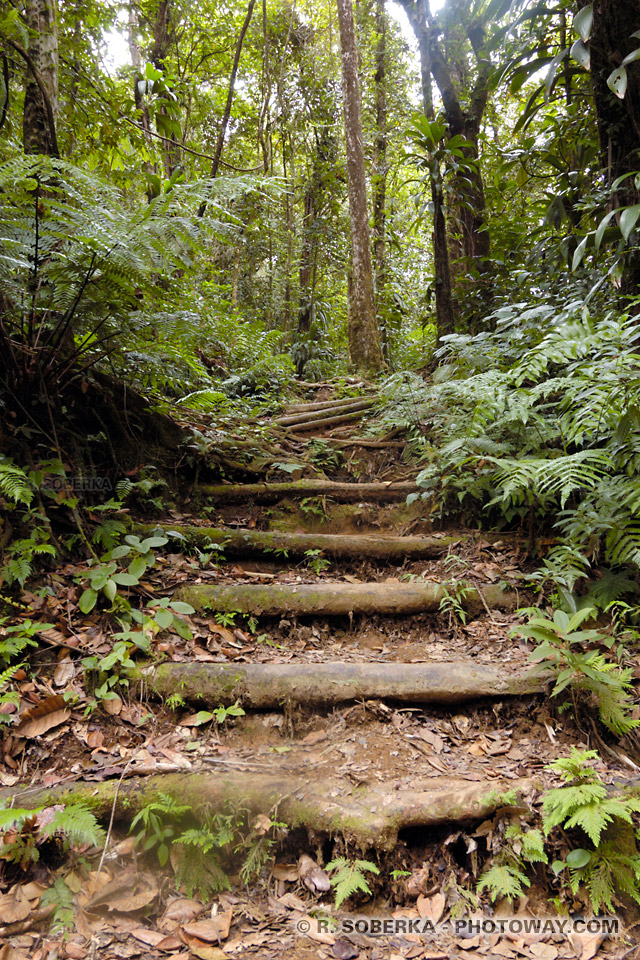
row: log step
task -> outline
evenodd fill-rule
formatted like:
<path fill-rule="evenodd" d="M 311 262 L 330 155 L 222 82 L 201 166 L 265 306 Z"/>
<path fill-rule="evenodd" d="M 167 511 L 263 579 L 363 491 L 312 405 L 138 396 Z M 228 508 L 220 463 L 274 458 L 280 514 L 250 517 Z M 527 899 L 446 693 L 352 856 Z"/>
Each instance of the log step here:
<path fill-rule="evenodd" d="M 442 555 L 452 544 L 460 541 L 461 536 L 408 537 L 290 533 L 244 529 L 230 529 L 170 523 L 160 524 L 133 524 L 133 531 L 142 535 L 149 535 L 155 532 L 164 533 L 174 531 L 190 543 L 201 545 L 207 542 L 221 545 L 226 556 L 236 557 L 278 553 L 282 556 L 303 556 L 309 550 L 320 550 L 324 556 L 342 559 L 379 559 L 400 564 L 407 560 L 429 559 Z"/>
<path fill-rule="evenodd" d="M 295 412 L 276 418 L 275 422 L 280 426 L 286 427 L 303 422 L 311 422 L 331 417 L 336 417 L 341 415 L 360 411 L 364 411 L 372 406 L 374 402 L 372 399 L 359 399 L 355 400 L 342 401 L 338 404 L 321 405 L 316 410 Z"/>
<path fill-rule="evenodd" d="M 185 585 L 178 588 L 174 597 L 189 603 L 198 611 L 235 612 L 259 616 L 300 615 L 345 616 L 356 614 L 404 615 L 438 611 L 442 601 L 452 595 L 451 584 L 435 583 L 368 582 L 355 584 L 330 581 L 304 584 L 280 583 L 266 585 L 246 584 L 218 585 Z M 476 587 L 466 586 L 461 581 L 457 587 L 465 590 L 458 593 L 458 599 L 464 609 L 473 614 L 488 608 L 514 609 L 517 595 L 494 584 L 484 585 L 480 593 Z"/>
<path fill-rule="evenodd" d="M 353 413 L 349 410 L 344 413 L 326 418 L 309 421 L 299 422 L 286 428 L 289 433 L 303 433 L 318 429 L 322 430 L 326 428 L 337 426 L 358 421 L 362 419 L 367 410 L 359 410 Z"/>
<path fill-rule="evenodd" d="M 307 479 L 277 483 L 227 484 L 214 485 L 201 483 L 196 489 L 201 493 L 212 499 L 228 502 L 244 502 L 251 501 L 267 503 L 287 498 L 303 498 L 317 496 L 327 496 L 342 502 L 361 502 L 369 500 L 380 502 L 395 502 L 404 500 L 411 493 L 420 493 L 414 481 L 390 483 L 354 483 Z"/>
<path fill-rule="evenodd" d="M 306 706 L 331 705 L 357 700 L 381 700 L 409 704 L 453 704 L 484 698 L 523 696 L 544 692 L 547 678 L 529 672 L 510 675 L 502 668 L 465 661 L 423 663 L 355 663 L 351 662 L 309 663 L 228 664 L 218 663 L 166 663 L 144 669 L 141 674 L 149 691 L 163 698 L 179 690 L 185 700 L 214 706 L 231 704 L 240 699 L 246 708 L 263 709 L 279 708 L 286 703 Z"/>
<path fill-rule="evenodd" d="M 307 403 L 293 404 L 286 407 L 281 417 L 289 416 L 322 410 L 333 410 L 354 403 L 365 401 L 372 403 L 374 398 L 366 397 L 355 397 L 321 401 L 316 401 Z"/>
<path fill-rule="evenodd" d="M 273 770 L 269 773 L 218 768 L 213 772 L 191 772 L 186 770 L 177 773 L 102 782 L 89 781 L 43 788 L 13 788 L 0 790 L 0 798 L 15 797 L 19 805 L 31 807 L 78 801 L 87 803 L 96 816 L 128 822 L 147 804 L 157 799 L 159 793 L 165 794 L 190 807 L 196 817 L 209 815 L 212 810 L 238 809 L 269 816 L 277 809 L 279 818 L 291 828 L 304 827 L 333 836 L 340 835 L 365 849 L 373 847 L 387 852 L 395 849 L 400 829 L 415 827 L 436 827 L 444 824 L 484 820 L 499 809 L 525 807 L 521 797 L 527 797 L 539 787 L 534 779 L 486 779 L 478 782 L 446 777 L 412 779 L 411 784 L 385 783 L 355 786 L 343 778 L 312 779 Z"/>

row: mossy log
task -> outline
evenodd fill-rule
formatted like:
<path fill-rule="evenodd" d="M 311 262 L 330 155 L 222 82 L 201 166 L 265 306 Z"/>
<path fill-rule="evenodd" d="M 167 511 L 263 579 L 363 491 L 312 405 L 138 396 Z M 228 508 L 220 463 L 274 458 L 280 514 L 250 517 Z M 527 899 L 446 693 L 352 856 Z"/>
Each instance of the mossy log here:
<path fill-rule="evenodd" d="M 460 542 L 461 536 L 407 537 L 289 533 L 274 531 L 260 531 L 245 529 L 230 529 L 167 523 L 161 524 L 139 523 L 132 526 L 133 532 L 148 535 L 159 530 L 174 531 L 180 534 L 187 542 L 202 545 L 208 541 L 223 546 L 225 555 L 232 557 L 279 553 L 290 556 L 303 556 L 309 550 L 319 550 L 328 557 L 343 559 L 378 559 L 401 563 L 407 560 L 429 559 L 439 556 L 447 550 L 451 544 Z"/>
<path fill-rule="evenodd" d="M 322 430 L 328 428 L 361 420 L 368 410 L 359 410 L 355 412 L 348 412 L 313 421 L 306 420 L 285 428 L 288 434 L 295 433 L 303 433 L 318 429 Z"/>
<path fill-rule="evenodd" d="M 368 501 L 383 502 L 395 502 L 404 500 L 411 493 L 420 493 L 414 481 L 390 483 L 354 483 L 312 479 L 277 483 L 223 484 L 219 485 L 201 484 L 196 489 L 201 493 L 212 499 L 227 502 L 246 502 L 251 500 L 264 503 L 275 502 L 285 498 L 330 497 L 341 502 L 355 503 Z"/>
<path fill-rule="evenodd" d="M 190 807 L 196 817 L 241 809 L 256 815 L 261 813 L 271 816 L 277 810 L 277 818 L 292 828 L 303 827 L 331 835 L 341 835 L 365 849 L 373 847 L 389 851 L 395 847 L 400 829 L 411 827 L 434 827 L 442 824 L 475 821 L 487 818 L 502 807 L 524 805 L 518 798 L 536 789 L 536 783 L 530 779 L 476 782 L 441 777 L 412 780 L 411 787 L 397 788 L 397 784 L 374 784 L 358 787 L 339 779 L 309 780 L 308 771 L 297 777 L 289 774 L 217 769 L 213 772 L 176 773 L 122 780 L 117 795 L 118 781 L 82 782 L 45 788 L 13 788 L 0 790 L 1 798 L 20 807 L 32 807 L 82 801 L 101 819 L 108 820 L 115 800 L 115 822 L 127 823 L 145 806 L 167 795 Z"/>
<path fill-rule="evenodd" d="M 365 410 L 371 407 L 374 401 L 370 399 L 357 399 L 322 405 L 313 410 L 295 412 L 276 418 L 275 423 L 283 427 L 288 427 L 302 423 L 311 423 L 315 421 Z"/>
<path fill-rule="evenodd" d="M 356 663 L 351 662 L 239 664 L 205 663 L 167 663 L 147 668 L 141 674 L 150 693 L 165 697 L 178 691 L 186 700 L 214 706 L 233 703 L 239 699 L 246 707 L 258 709 L 276 708 L 284 704 L 316 705 L 341 703 L 363 699 L 378 699 L 411 704 L 453 704 L 483 698 L 528 695 L 545 691 L 545 677 L 528 674 L 509 674 L 503 668 L 478 664 L 471 661 L 425 663 L 398 663 L 394 662 Z"/>
<path fill-rule="evenodd" d="M 372 397 L 362 397 L 345 398 L 329 400 L 289 404 L 284 410 L 281 416 L 287 416 L 300 413 L 311 412 L 323 409 L 333 409 L 348 404 L 366 400 L 373 403 Z"/>
<path fill-rule="evenodd" d="M 354 584 L 329 581 L 313 583 L 232 584 L 228 585 L 208 584 L 183 585 L 175 593 L 176 598 L 191 604 L 198 611 L 209 609 L 216 612 L 238 612 L 257 616 L 300 615 L 344 616 L 352 614 L 405 615 L 439 611 L 442 601 L 455 593 L 450 584 L 434 583 L 367 582 Z M 459 583 L 465 590 L 458 593 L 458 601 L 464 610 L 474 614 L 486 608 L 514 609 L 517 595 L 494 584 L 483 585 L 482 590 Z"/>

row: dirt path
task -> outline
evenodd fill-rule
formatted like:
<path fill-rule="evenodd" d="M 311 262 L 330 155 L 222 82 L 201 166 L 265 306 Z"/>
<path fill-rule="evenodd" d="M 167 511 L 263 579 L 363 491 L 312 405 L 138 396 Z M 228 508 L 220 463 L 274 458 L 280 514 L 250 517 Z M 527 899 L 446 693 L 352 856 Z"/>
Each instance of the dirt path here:
<path fill-rule="evenodd" d="M 89 717 L 76 708 L 65 725 L 26 743 L 5 742 L 5 783 L 23 807 L 81 795 L 115 825 L 101 872 L 78 868 L 75 928 L 58 956 L 83 957 L 263 958 L 360 957 L 367 960 L 521 957 L 590 960 L 595 941 L 556 934 L 469 936 L 454 926 L 467 909 L 492 913 L 464 893 L 474 887 L 509 817 L 527 816 L 543 788 L 555 782 L 546 765 L 585 741 L 570 721 L 558 721 L 541 680 L 529 678 L 529 646 L 511 636 L 515 607 L 532 601 L 523 586 L 524 546 L 513 536 L 484 537 L 465 530 L 432 531 L 424 502 L 405 503 L 414 473 L 387 447 L 358 447 L 359 420 L 371 410 L 370 399 L 284 411 L 276 427 L 294 435 L 292 452 L 301 455 L 312 439 L 339 440 L 361 470 L 362 483 L 352 474 L 267 484 L 209 486 L 193 493 L 198 510 L 178 511 L 143 529 L 173 535 L 176 547 L 160 553 L 141 586 L 147 597 L 172 595 L 194 605 L 191 640 L 170 631 L 154 644 L 165 664 L 131 673 L 128 697 L 121 693 Z M 230 873 L 231 889 L 204 903 L 174 894 L 168 873 L 132 854 L 125 823 L 162 793 L 202 814 L 240 809 L 253 838 L 278 839 L 259 882 Z M 381 874 L 368 874 L 373 897 L 354 897 L 338 913 L 449 921 L 449 927 L 424 937 L 409 933 L 377 938 L 319 930 L 314 915 L 333 912 L 323 864 L 340 855 L 377 861 Z M 77 654 L 103 656 L 112 646 L 99 613 L 85 617 L 81 631 L 64 629 L 52 596 L 32 597 L 39 617 L 57 616 L 48 635 L 56 658 L 44 658 L 34 690 L 80 687 Z M 51 957 L 35 933 L 5 931 L 18 956 Z M 501 912 L 547 913 L 534 886 L 529 898 Z M 623 763 L 601 767 L 607 783 L 634 776 Z M 245 715 L 215 716 L 238 702 Z M 313 857 L 316 882 L 300 856 Z M 602 947 L 613 958 L 621 950 L 611 941 Z M 74 573 L 58 578 L 63 592 Z M 220 544 L 229 554 L 218 561 Z"/>

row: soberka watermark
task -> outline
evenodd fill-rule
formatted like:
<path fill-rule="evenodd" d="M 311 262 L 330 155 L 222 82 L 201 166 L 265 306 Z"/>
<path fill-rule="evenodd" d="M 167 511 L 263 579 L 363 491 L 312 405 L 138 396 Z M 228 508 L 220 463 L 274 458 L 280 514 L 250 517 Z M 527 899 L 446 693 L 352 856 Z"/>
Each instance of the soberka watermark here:
<path fill-rule="evenodd" d="M 338 918 L 329 917 L 301 918 L 295 924 L 295 930 L 299 935 L 321 934 L 334 935 L 357 934 L 374 937 L 411 935 L 430 936 L 445 933 L 460 937 L 489 936 L 497 934 L 517 937 L 525 935 L 543 936 L 559 935 L 567 937 L 573 934 L 587 934 L 614 937 L 622 933 L 621 922 L 615 917 L 543 917 L 515 916 L 503 918 L 480 917 L 463 919 L 435 924 L 431 919 L 420 917 L 392 917 L 354 916 Z"/>
<path fill-rule="evenodd" d="M 113 489 L 113 485 L 110 477 L 100 476 L 78 476 L 46 475 L 42 483 L 42 487 L 59 493 L 61 492 L 76 495 L 86 493 L 111 493 Z"/>

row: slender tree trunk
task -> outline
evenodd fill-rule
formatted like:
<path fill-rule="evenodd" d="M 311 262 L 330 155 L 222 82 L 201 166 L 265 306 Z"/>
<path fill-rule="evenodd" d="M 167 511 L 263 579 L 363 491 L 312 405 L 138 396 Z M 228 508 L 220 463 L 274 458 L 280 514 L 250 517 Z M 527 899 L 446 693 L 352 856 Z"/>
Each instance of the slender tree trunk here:
<path fill-rule="evenodd" d="M 25 9 L 29 36 L 27 57 L 22 56 L 27 62 L 23 120 L 23 141 L 25 154 L 45 154 L 57 156 L 59 152 L 58 148 L 56 128 L 58 109 L 58 55 L 57 0 L 26 0 Z"/>
<path fill-rule="evenodd" d="M 154 29 L 154 38 L 151 53 L 151 60 L 156 68 L 166 74 L 166 61 L 171 40 L 172 22 L 172 0 L 159 0 Z M 180 162 L 180 151 L 178 141 L 174 132 L 167 132 L 165 128 L 161 127 L 158 132 L 169 139 L 162 140 L 164 174 L 169 178 Z M 165 117 L 170 114 L 165 105 L 161 107 L 160 115 Z"/>
<path fill-rule="evenodd" d="M 256 0 L 249 0 L 247 12 L 237 41 L 233 64 L 229 82 L 226 103 L 217 138 L 209 177 L 213 180 L 217 176 L 232 106 L 236 80 L 243 44 L 251 19 Z M 202 217 L 206 211 L 207 202 L 203 201 L 198 211 L 198 216 Z"/>
<path fill-rule="evenodd" d="M 129 53 L 133 70 L 133 92 L 135 106 L 140 118 L 140 124 L 143 130 L 143 134 L 151 153 L 152 147 L 151 127 L 149 112 L 140 89 L 140 84 L 142 80 L 141 67 L 141 52 L 138 40 L 139 30 L 139 13 L 135 0 L 129 5 L 128 30 L 128 41 Z M 145 160 L 143 166 L 146 173 L 154 173 L 156 168 L 149 160 Z M 146 193 L 150 202 L 153 198 L 153 193 L 150 182 Z"/>
<path fill-rule="evenodd" d="M 591 43 L 591 74 L 603 164 L 606 168 L 609 185 L 625 174 L 640 170 L 640 60 L 627 64 L 627 87 L 624 98 L 618 98 L 608 87 L 607 80 L 613 70 L 621 66 L 622 60 L 638 47 L 640 41 L 631 35 L 640 28 L 640 0 L 595 0 L 593 5 L 594 15 Z M 622 294 L 632 296 L 640 294 L 640 248 L 636 243 L 627 255 L 622 284 Z M 631 175 L 620 186 L 614 199 L 615 204 L 620 207 L 640 202 L 640 193 L 635 184 L 635 178 Z"/>
<path fill-rule="evenodd" d="M 453 301 L 450 264 L 444 204 L 444 200 L 436 183 L 431 181 L 431 195 L 433 207 L 433 241 L 437 339 L 454 331 L 455 325 L 455 313 Z M 424 0 L 399 0 L 406 12 L 419 46 L 421 73 L 421 82 L 424 114 L 431 121 L 434 117 L 434 112 L 431 79 L 431 53 L 427 22 L 427 9 Z"/>
<path fill-rule="evenodd" d="M 364 156 L 360 108 L 360 95 L 358 79 L 358 57 L 351 0 L 337 0 L 341 53 L 349 203 L 351 227 L 351 294 L 349 308 L 348 338 L 351 361 L 356 368 L 365 372 L 374 372 L 382 368 L 383 360 L 379 332 L 375 312 L 373 276 L 371 255 Z"/>
<path fill-rule="evenodd" d="M 385 295 L 386 289 L 386 201 L 387 161 L 387 106 L 386 87 L 387 27 L 385 5 L 385 0 L 376 0 L 375 24 L 377 37 L 376 52 L 376 71 L 374 76 L 376 95 L 376 126 L 373 213 L 375 280 L 377 313 L 381 321 L 382 347 L 385 360 L 389 360 L 389 350 Z"/>

